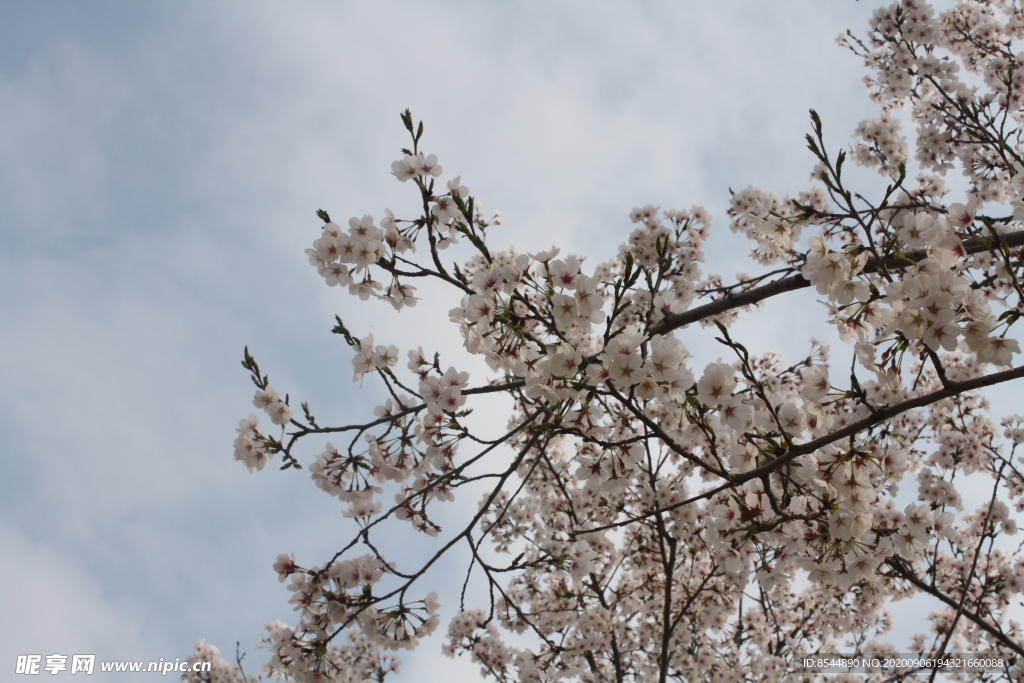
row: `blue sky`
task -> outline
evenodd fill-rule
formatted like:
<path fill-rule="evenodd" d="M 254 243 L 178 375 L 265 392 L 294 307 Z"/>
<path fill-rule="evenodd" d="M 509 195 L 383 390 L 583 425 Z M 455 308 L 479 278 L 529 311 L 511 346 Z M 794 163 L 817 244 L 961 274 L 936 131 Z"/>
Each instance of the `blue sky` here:
<path fill-rule="evenodd" d="M 67 2 L 6 0 L 0 4 L 0 423 L 0 544 L 7 558 L 0 576 L 0 670 L 13 667 L 16 654 L 93 653 L 106 660 L 186 657 L 198 637 L 227 650 L 253 644 L 266 621 L 294 619 L 271 566 L 278 552 L 294 552 L 309 564 L 320 562 L 346 537 L 339 506 L 297 472 L 250 474 L 230 457 L 234 426 L 251 408 L 251 385 L 238 363 L 247 344 L 277 388 L 309 403 L 325 422 L 357 421 L 379 395 L 350 383 L 349 356 L 329 331 L 336 312 L 356 331 L 406 349 L 417 344 L 458 358 L 455 330 L 433 324 L 456 302 L 430 298 L 402 317 L 324 286 L 302 253 L 319 232 L 314 210 L 326 208 L 335 218 L 412 211 L 415 197 L 387 172 L 406 139 L 397 114 L 407 106 L 426 124 L 425 149 L 438 155 L 446 179 L 458 174 L 486 209 L 501 209 L 506 222 L 494 242 L 534 251 L 554 245 L 601 260 L 628 234 L 630 208 L 649 203 L 672 209 L 702 204 L 717 218 L 706 269 L 726 275 L 757 270 L 727 227 L 728 190 L 753 184 L 782 193 L 802 190 L 812 165 L 802 141 L 810 106 L 820 111 L 833 146 L 845 145 L 858 119 L 871 115 L 858 59 L 833 47 L 838 32 L 865 27 L 873 4 L 852 2 L 722 3 Z M 794 321 L 763 316 L 741 326 L 757 350 L 778 347 L 802 353 L 813 328 L 794 334 Z M 436 643 L 406 658 L 403 681 L 430 680 L 442 668 L 456 680 L 476 680 L 475 666 L 442 658 Z M 809 295 L 796 327 L 822 317 Z"/>

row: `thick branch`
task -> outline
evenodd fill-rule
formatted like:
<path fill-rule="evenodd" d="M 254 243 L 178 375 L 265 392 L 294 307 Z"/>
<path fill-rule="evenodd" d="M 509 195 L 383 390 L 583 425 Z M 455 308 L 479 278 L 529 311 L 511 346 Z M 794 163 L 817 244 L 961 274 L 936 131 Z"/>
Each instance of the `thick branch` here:
<path fill-rule="evenodd" d="M 938 599 L 954 609 L 959 609 L 958 602 L 929 584 L 921 580 L 913 570 L 905 566 L 903 562 L 891 556 L 885 563 L 900 577 L 908 581 L 922 591 Z M 975 624 L 1002 644 L 1020 655 L 1024 656 L 1024 648 L 1006 636 L 1002 631 L 988 623 L 984 618 L 971 610 L 964 608 L 961 613 Z"/>
<path fill-rule="evenodd" d="M 782 293 L 808 287 L 811 283 L 798 274 L 725 297 L 681 313 L 668 313 L 662 322 L 651 327 L 649 331 L 651 336 L 662 335 L 684 326 L 707 319 L 736 308 L 754 304 Z M 902 270 L 927 258 L 927 253 L 922 250 L 907 253 L 900 258 L 891 258 L 881 261 L 870 258 L 864 268 L 864 272 L 877 272 L 883 270 Z M 964 247 L 968 255 L 996 249 L 998 245 L 993 237 L 980 237 L 963 240 Z M 999 236 L 999 241 L 1011 248 L 1024 246 L 1024 230 Z"/>
<path fill-rule="evenodd" d="M 710 497 L 722 491 L 741 485 L 747 481 L 765 476 L 802 455 L 811 453 L 836 441 L 855 435 L 912 409 L 923 407 L 965 392 L 1024 377 L 1024 365 L 1009 370 L 959 382 L 951 382 L 943 389 L 911 399 L 895 405 L 879 409 L 866 418 L 852 423 L 832 433 L 783 451 L 772 460 L 754 469 L 738 474 L 718 487 L 678 503 L 651 511 L 619 522 L 574 532 L 573 536 L 578 536 L 624 526 Z"/>

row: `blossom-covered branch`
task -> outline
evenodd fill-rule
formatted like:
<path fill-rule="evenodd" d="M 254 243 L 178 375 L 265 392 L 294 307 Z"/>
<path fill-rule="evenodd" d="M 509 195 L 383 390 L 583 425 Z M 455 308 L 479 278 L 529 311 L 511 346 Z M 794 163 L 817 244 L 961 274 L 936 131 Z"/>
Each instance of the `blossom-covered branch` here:
<path fill-rule="evenodd" d="M 1024 315 L 1024 177 L 1019 130 L 1024 81 L 1013 45 L 1024 36 L 1024 12 L 1016 2 L 963 0 L 941 15 L 920 0 L 905 0 L 875 12 L 867 38 L 840 37 L 867 64 L 869 93 L 880 106 L 879 117 L 861 122 L 849 150 L 831 151 L 820 117 L 812 111 L 808 145 L 811 185 L 790 198 L 752 187 L 731 194 L 730 228 L 747 236 L 762 274 L 729 280 L 701 271 L 712 219 L 704 209 L 635 208 L 628 217 L 633 228 L 612 259 L 597 264 L 555 248 L 535 253 L 497 247 L 503 220 L 486 214 L 459 176 L 444 178 L 437 156 L 424 150 L 424 128 L 407 110 L 400 118 L 411 140 L 391 170 L 416 196 L 419 216 L 352 217 L 344 228 L 321 209 L 322 228 L 306 255 L 326 284 L 403 311 L 419 301 L 414 283 L 433 278 L 448 289 L 448 321 L 461 332 L 461 350 L 403 350 L 353 333 L 337 318 L 334 330 L 351 349 L 354 381 L 377 381 L 386 398 L 368 417 L 350 424 L 320 423 L 305 402 L 298 417 L 246 348 L 243 364 L 257 388 L 253 402 L 275 425 L 264 431 L 253 413 L 239 424 L 234 457 L 255 471 L 280 454 L 283 469 L 308 469 L 316 486 L 339 500 L 354 527 L 349 542 L 316 564 L 281 555 L 273 567 L 287 584 L 299 622 L 269 626 L 267 676 L 300 681 L 380 681 L 398 665 L 388 651 L 416 646 L 450 609 L 445 652 L 470 656 L 493 681 L 812 680 L 815 673 L 799 669 L 803 657 L 823 652 L 893 653 L 887 605 L 917 593 L 934 600 L 936 612 L 903 650 L 933 657 L 956 652 L 1003 658 L 983 680 L 1020 680 L 1024 673 L 1024 636 L 1010 609 L 1024 591 L 1024 558 L 1011 537 L 1024 502 L 1019 450 L 1024 440 L 1024 416 L 995 417 L 979 390 L 1024 379 L 1017 324 Z M 825 343 L 811 339 L 806 356 L 784 361 L 778 353 L 753 354 L 732 325 L 754 305 L 791 322 L 797 320 L 788 293 L 813 286 L 852 362 L 838 374 Z M 509 419 L 478 430 L 466 419 L 482 395 L 503 396 Z M 853 188 L 843 167 L 847 159 L 882 174 L 887 186 L 876 194 Z M 386 538 L 420 533 L 437 545 L 420 556 L 393 552 Z M 452 528 L 441 528 L 439 505 L 479 503 Z M 456 580 L 431 571 L 460 549 L 468 564 Z M 950 202 L 943 176 L 956 167 L 966 175 L 966 194 Z M 717 361 L 696 363 L 688 349 L 706 342 L 721 351 Z M 482 357 L 491 376 L 470 381 L 464 359 Z M 905 680 L 918 672 L 904 669 L 869 675 L 868 680 Z M 916 136 L 901 135 L 899 109 L 908 109 Z M 241 681 L 241 669 L 222 662 L 219 676 Z M 977 487 L 988 492 L 981 507 L 969 508 Z M 214 658 L 209 646 L 199 645 L 195 658 Z M 460 589 L 458 604 L 439 604 Z"/>

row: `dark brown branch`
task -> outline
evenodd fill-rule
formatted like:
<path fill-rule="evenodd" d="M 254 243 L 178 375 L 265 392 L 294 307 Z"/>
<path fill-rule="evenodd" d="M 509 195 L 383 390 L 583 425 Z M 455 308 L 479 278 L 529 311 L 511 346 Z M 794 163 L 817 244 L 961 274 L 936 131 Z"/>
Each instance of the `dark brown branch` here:
<path fill-rule="evenodd" d="M 681 313 L 668 313 L 663 321 L 649 329 L 650 336 L 663 335 L 671 331 L 690 324 L 704 320 L 733 309 L 754 304 L 782 293 L 808 287 L 811 283 L 801 275 L 795 275 L 742 292 L 733 294 Z M 1010 248 L 1024 246 L 1024 230 L 1012 233 L 1000 235 L 998 244 L 993 237 L 970 238 L 963 241 L 967 255 L 993 250 L 1001 243 Z M 927 253 L 922 250 L 907 253 L 898 258 L 893 257 L 881 261 L 870 258 L 864 268 L 864 272 L 878 272 L 882 270 L 902 270 L 927 258 Z"/>
<path fill-rule="evenodd" d="M 938 599 L 954 609 L 959 607 L 958 602 L 949 596 L 921 580 L 913 570 L 907 567 L 897 558 L 891 557 L 886 560 L 886 564 L 901 578 L 906 580 L 922 591 Z M 982 617 L 971 610 L 964 608 L 961 613 L 975 624 L 1002 644 L 1024 657 L 1024 649 L 1008 637 L 1000 630 L 990 624 Z"/>
<path fill-rule="evenodd" d="M 678 503 L 651 511 L 622 521 L 602 526 L 573 532 L 574 537 L 624 526 L 710 497 L 722 491 L 739 486 L 747 481 L 767 475 L 802 455 L 810 453 L 834 442 L 857 434 L 912 409 L 923 407 L 965 392 L 1024 377 L 1024 365 L 1009 370 L 959 382 L 951 382 L 944 388 L 895 405 L 878 409 L 869 416 L 819 438 L 782 451 L 777 457 L 759 467 L 736 475 L 718 487 Z"/>

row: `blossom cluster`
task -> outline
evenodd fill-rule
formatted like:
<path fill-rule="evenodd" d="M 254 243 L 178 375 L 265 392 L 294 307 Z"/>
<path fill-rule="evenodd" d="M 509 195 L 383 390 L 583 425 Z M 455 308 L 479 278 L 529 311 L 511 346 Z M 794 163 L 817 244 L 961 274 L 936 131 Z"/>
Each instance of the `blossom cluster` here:
<path fill-rule="evenodd" d="M 249 470 L 262 470 L 269 458 L 269 455 L 265 439 L 257 428 L 259 419 L 251 411 L 248 416 L 240 421 L 236 430 L 237 434 L 234 444 L 234 458 L 246 465 Z"/>
<path fill-rule="evenodd" d="M 316 486 L 343 502 L 359 532 L 328 562 L 307 569 L 285 554 L 274 565 L 300 617 L 296 627 L 270 626 L 268 675 L 299 680 L 378 680 L 395 666 L 382 653 L 412 646 L 439 626 L 439 603 L 427 586 L 431 569 L 454 547 L 464 548 L 468 560 L 459 607 L 449 623 L 445 653 L 470 656 L 493 681 L 811 680 L 797 669 L 801 654 L 839 651 L 892 652 L 888 604 L 920 592 L 937 607 L 910 645 L 923 655 L 1000 653 L 1008 663 L 992 680 L 1019 680 L 1024 673 L 1024 636 L 1010 609 L 1024 591 L 1024 553 L 1011 538 L 1024 505 L 1021 416 L 996 421 L 979 389 L 1023 378 L 1015 325 L 1024 315 L 1024 164 L 1017 129 L 1021 83 L 1011 43 L 1024 37 L 1024 13 L 1014 3 L 965 0 L 939 15 L 921 0 L 904 0 L 874 13 L 867 39 L 841 38 L 869 67 L 868 89 L 881 111 L 858 126 L 848 157 L 888 179 L 879 198 L 849 188 L 842 167 L 848 151 L 830 152 L 819 116 L 812 112 L 812 185 L 790 197 L 751 187 L 732 194 L 729 227 L 750 239 L 754 261 L 778 269 L 728 282 L 701 269 L 712 225 L 708 211 L 637 207 L 628 214 L 632 229 L 612 259 L 594 265 L 581 255 L 493 248 L 493 227 L 458 176 L 443 183 L 437 156 L 420 150 L 423 128 L 401 115 L 413 143 L 392 166 L 392 175 L 417 193 L 422 216 L 351 219 L 347 233 L 320 212 L 324 225 L 308 256 L 323 278 L 362 299 L 377 298 L 400 310 L 416 302 L 408 277 L 432 278 L 449 287 L 448 320 L 459 329 L 465 355 L 481 357 L 495 376 L 472 387 L 469 373 L 418 346 L 401 367 L 402 348 L 335 328 L 351 348 L 354 381 L 378 380 L 388 394 L 367 422 L 328 427 L 317 422 L 306 403 L 297 417 L 246 351 L 245 365 L 258 389 L 254 401 L 283 432 L 277 437 L 261 434 L 253 414 L 239 425 L 234 452 L 252 471 L 280 452 L 286 468 L 300 467 L 299 441 L 330 438 L 307 467 Z M 851 363 L 832 368 L 830 346 L 814 339 L 806 356 L 788 362 L 775 352 L 753 354 L 735 335 L 735 321 L 748 309 L 802 288 L 814 288 Z M 508 400 L 507 424 L 495 434 L 469 428 L 477 397 L 497 393 Z M 389 556 L 378 540 L 397 529 L 407 523 L 437 549 L 425 557 Z M 482 496 L 453 531 L 438 525 L 437 504 L 457 500 L 463 486 Z M 962 202 L 946 202 L 945 172 L 960 167 L 970 187 Z M 900 126 L 899 107 L 909 108 L 916 133 L 916 157 Z M 487 610 L 465 605 L 471 585 L 490 597 Z M 449 247 L 464 260 L 448 269 L 438 254 Z M 912 162 L 921 167 L 915 187 L 905 181 Z M 969 85 L 959 79 L 960 67 L 976 76 Z"/>

